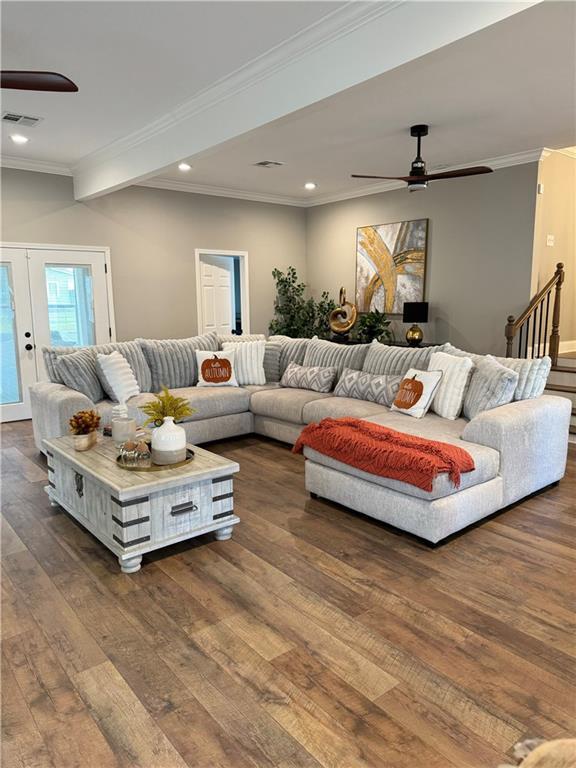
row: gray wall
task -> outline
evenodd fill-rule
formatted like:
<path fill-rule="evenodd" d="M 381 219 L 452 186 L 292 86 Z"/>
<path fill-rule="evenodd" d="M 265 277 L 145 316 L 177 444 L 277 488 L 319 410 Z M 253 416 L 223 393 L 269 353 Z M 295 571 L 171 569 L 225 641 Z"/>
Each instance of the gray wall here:
<path fill-rule="evenodd" d="M 430 302 L 430 322 L 423 329 L 427 340 L 442 342 L 447 340 L 470 351 L 503 354 L 505 350 L 504 327 L 508 313 L 516 314 L 526 307 L 530 297 L 535 202 L 538 163 L 504 168 L 488 175 L 435 183 L 426 191 L 410 193 L 402 189 L 307 209 L 307 276 L 315 295 L 325 288 L 337 297 L 340 286 L 344 286 L 350 299 L 355 297 L 355 253 L 356 227 L 421 218 L 429 218 L 425 298 Z M 404 326 L 396 321 L 395 327 L 398 337 L 403 338 Z"/>
<path fill-rule="evenodd" d="M 2 169 L 2 241 L 107 246 L 111 247 L 113 287 L 117 336 L 119 340 L 141 336 L 157 338 L 182 337 L 195 334 L 197 326 L 194 248 L 249 251 L 252 333 L 266 332 L 272 315 L 275 291 L 271 273 L 274 266 L 284 269 L 291 264 L 305 278 L 305 209 L 139 187 L 132 187 L 86 203 L 76 202 L 73 197 L 72 178 L 8 169 Z"/>
<path fill-rule="evenodd" d="M 197 332 L 194 262 L 194 248 L 248 250 L 250 257 L 251 332 L 266 332 L 273 311 L 274 289 L 271 268 L 294 265 L 316 295 L 326 288 L 336 297 L 342 284 L 353 299 L 355 286 L 355 239 L 357 226 L 426 217 L 430 219 L 426 295 L 431 305 L 431 322 L 424 328 L 427 340 L 448 341 L 472 351 L 502 353 L 504 348 L 503 330 L 507 314 L 520 312 L 530 299 L 537 163 L 503 169 L 487 176 L 436 183 L 427 192 L 411 193 L 400 190 L 307 209 L 136 187 L 132 187 L 83 204 L 73 200 L 71 178 L 5 169 L 2 173 L 3 241 L 11 241 L 109 246 L 112 253 L 113 283 L 118 338 L 187 336 Z"/>

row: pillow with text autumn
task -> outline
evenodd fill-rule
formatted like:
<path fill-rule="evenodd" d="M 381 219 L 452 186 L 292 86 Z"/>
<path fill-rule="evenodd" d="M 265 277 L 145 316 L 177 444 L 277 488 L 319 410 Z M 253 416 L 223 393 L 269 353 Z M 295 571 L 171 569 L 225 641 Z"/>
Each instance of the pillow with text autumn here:
<path fill-rule="evenodd" d="M 429 408 L 442 378 L 442 371 L 423 371 L 411 368 L 407 372 L 400 383 L 399 389 L 392 406 L 392 410 L 401 412 L 419 419 L 425 415 Z"/>
<path fill-rule="evenodd" d="M 238 386 L 234 368 L 235 350 L 230 350 L 217 352 L 196 350 L 196 354 L 198 370 L 198 387 L 203 387 Z"/>

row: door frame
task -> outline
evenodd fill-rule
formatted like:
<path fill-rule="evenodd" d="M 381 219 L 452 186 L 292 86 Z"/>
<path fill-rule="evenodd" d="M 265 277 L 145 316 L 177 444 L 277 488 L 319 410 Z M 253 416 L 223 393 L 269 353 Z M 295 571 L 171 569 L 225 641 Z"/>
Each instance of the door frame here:
<path fill-rule="evenodd" d="M 226 256 L 239 258 L 240 266 L 240 278 L 241 284 L 240 289 L 242 306 L 241 310 L 243 334 L 250 335 L 249 288 L 249 255 L 247 251 L 237 251 L 217 249 L 195 248 L 195 270 L 196 290 L 197 312 L 197 333 L 203 326 L 201 286 L 201 272 L 200 267 L 202 255 L 211 256 Z"/>
<path fill-rule="evenodd" d="M 112 278 L 111 255 L 110 247 L 106 246 L 94 246 L 50 243 L 14 242 L 8 242 L 0 241 L 0 247 L 11 248 L 19 248 L 29 250 L 53 250 L 76 251 L 96 251 L 104 253 L 106 277 L 107 295 L 108 312 L 110 332 L 110 342 L 116 342 L 116 333 L 113 290 L 112 289 Z"/>

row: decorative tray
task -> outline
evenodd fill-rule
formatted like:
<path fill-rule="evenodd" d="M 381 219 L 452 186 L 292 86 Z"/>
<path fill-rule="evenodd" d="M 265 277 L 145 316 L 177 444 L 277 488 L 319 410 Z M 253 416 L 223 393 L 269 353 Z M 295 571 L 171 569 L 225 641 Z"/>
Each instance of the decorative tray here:
<path fill-rule="evenodd" d="M 133 464 L 126 463 L 126 462 L 120 455 L 116 459 L 117 466 L 126 471 L 151 472 L 164 471 L 182 467 L 192 462 L 194 458 L 194 451 L 189 447 L 187 447 L 185 460 L 173 464 L 165 465 L 159 465 L 153 464 L 151 458 L 147 460 L 141 460 Z"/>

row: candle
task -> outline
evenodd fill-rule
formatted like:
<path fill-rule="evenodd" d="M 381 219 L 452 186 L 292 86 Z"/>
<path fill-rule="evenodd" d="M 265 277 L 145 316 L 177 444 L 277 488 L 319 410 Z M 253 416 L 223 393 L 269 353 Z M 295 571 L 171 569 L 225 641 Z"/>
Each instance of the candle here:
<path fill-rule="evenodd" d="M 124 417 L 122 418 L 116 418 L 112 420 L 112 438 L 115 444 L 118 446 L 130 440 L 134 441 L 136 436 L 136 420 L 132 418 Z"/>

